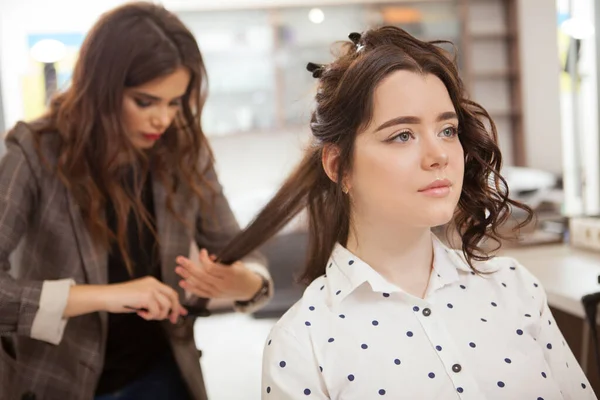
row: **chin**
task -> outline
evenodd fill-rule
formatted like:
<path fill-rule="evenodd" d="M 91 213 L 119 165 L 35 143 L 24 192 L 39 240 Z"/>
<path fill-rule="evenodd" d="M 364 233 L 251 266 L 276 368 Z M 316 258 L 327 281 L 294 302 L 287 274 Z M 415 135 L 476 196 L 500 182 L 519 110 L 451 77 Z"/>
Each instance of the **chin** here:
<path fill-rule="evenodd" d="M 426 214 L 426 221 L 421 225 L 426 226 L 431 228 L 448 224 L 452 221 L 455 214 L 455 207 L 447 207 L 449 208 L 432 210 Z"/>
<path fill-rule="evenodd" d="M 153 142 L 140 141 L 140 142 L 135 143 L 135 147 L 138 149 L 143 149 L 141 150 L 149 149 L 153 147 L 154 147 L 155 143 Z"/>
<path fill-rule="evenodd" d="M 433 228 L 441 226 L 444 226 L 448 224 L 452 221 L 452 218 L 445 218 L 443 219 L 432 219 L 424 223 L 423 226 L 429 228 Z"/>

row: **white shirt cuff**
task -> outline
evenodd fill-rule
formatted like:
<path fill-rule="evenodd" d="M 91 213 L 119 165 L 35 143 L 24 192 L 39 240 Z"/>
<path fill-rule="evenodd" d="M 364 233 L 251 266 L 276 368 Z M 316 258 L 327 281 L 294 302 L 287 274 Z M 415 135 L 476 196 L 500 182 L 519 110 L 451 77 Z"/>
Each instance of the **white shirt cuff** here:
<path fill-rule="evenodd" d="M 38 340 L 47 342 L 55 345 L 59 344 L 62 338 L 68 319 L 63 318 L 64 311 L 66 307 L 70 291 L 70 287 L 74 285 L 75 281 L 71 279 L 44 281 L 42 287 L 38 310 L 34 318 L 31 330 L 31 338 Z"/>

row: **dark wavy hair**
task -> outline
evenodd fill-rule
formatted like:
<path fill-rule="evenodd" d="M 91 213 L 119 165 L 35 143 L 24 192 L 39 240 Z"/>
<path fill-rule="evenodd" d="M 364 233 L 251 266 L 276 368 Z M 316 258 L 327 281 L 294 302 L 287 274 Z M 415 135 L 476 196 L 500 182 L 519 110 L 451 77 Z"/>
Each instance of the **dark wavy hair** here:
<path fill-rule="evenodd" d="M 498 229 L 508 218 L 512 207 L 523 209 L 528 216 L 517 228 L 529 223 L 533 215 L 530 208 L 509 198 L 507 183 L 500 174 L 502 158 L 497 142 L 496 128 L 488 113 L 478 104 L 468 99 L 454 60 L 439 46 L 446 41 L 423 42 L 397 27 L 380 27 L 361 34 L 350 34 L 351 41 L 342 43 L 340 54 L 330 65 L 309 64 L 309 69 L 319 81 L 316 97 L 316 106 L 311 119 L 312 143 L 300 164 L 252 223 L 223 250 L 219 257 L 225 262 L 237 260 L 269 239 L 306 207 L 308 212 L 309 245 L 307 266 L 299 279 L 307 284 L 325 273 L 326 264 L 336 242 L 346 246 L 350 225 L 350 200 L 343 192 L 340 179 L 335 183 L 328 177 L 322 165 L 323 148 L 331 143 L 340 149 L 338 176 L 344 176 L 352 167 L 355 139 L 372 120 L 374 91 L 383 79 L 395 71 L 402 70 L 434 75 L 442 81 L 447 89 L 459 119 L 459 138 L 465 154 L 465 168 L 463 188 L 452 223 L 462 239 L 462 250 L 470 266 L 474 269 L 473 260 L 487 260 L 491 258 L 481 247 L 482 239 L 491 238 L 500 244 L 501 234 Z M 486 129 L 485 121 L 489 122 L 490 130 Z"/>
<path fill-rule="evenodd" d="M 204 63 L 195 38 L 178 18 L 161 6 L 146 2 L 133 2 L 114 9 L 101 16 L 85 39 L 75 66 L 70 87 L 53 98 L 47 115 L 32 126 L 39 144 L 44 134 L 57 133 L 60 137 L 56 173 L 70 191 L 81 210 L 83 218 L 93 238 L 108 246 L 111 240 L 116 240 L 130 272 L 132 267 L 127 250 L 126 225 L 130 212 L 157 235 L 141 201 L 142 184 L 151 170 L 167 188 L 167 207 L 181 222 L 186 223 L 176 212 L 173 205 L 173 196 L 179 184 L 188 185 L 201 202 L 207 203 L 211 189 L 205 184 L 204 173 L 213 163 L 212 153 L 201 127 L 200 116 L 206 98 L 207 78 Z M 149 153 L 135 148 L 129 140 L 121 117 L 124 90 L 128 87 L 135 87 L 171 73 L 182 66 L 192 75 L 175 119 Z M 122 166 L 119 159 L 125 153 L 132 160 L 138 160 L 133 191 L 125 183 L 130 170 Z M 117 219 L 117 231 L 112 233 L 103 215 L 108 200 L 114 205 Z"/>

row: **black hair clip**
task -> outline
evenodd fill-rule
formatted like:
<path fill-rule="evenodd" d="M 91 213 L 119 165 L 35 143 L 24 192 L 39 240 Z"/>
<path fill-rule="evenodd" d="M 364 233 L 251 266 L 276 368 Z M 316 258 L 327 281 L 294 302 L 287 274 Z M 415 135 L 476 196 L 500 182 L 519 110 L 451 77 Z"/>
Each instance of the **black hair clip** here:
<path fill-rule="evenodd" d="M 362 36 L 360 33 L 356 32 L 353 32 L 349 34 L 349 38 L 354 44 L 358 46 L 359 44 L 359 42 Z"/>
<path fill-rule="evenodd" d="M 364 45 L 359 43 L 362 38 L 362 36 L 361 34 L 356 32 L 353 32 L 348 35 L 349 39 L 353 42 L 356 47 L 356 51 L 358 52 L 363 49 Z"/>
<path fill-rule="evenodd" d="M 306 67 L 307 70 L 312 73 L 313 78 L 320 78 L 323 72 L 325 64 L 318 64 L 310 62 L 309 62 Z"/>

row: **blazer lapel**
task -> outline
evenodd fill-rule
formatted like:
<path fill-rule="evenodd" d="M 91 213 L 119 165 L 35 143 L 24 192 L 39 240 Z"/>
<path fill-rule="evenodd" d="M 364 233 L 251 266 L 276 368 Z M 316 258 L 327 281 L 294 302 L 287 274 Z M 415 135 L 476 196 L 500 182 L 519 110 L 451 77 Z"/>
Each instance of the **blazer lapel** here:
<path fill-rule="evenodd" d="M 101 244 L 94 242 L 83 220 L 80 209 L 78 205 L 69 193 L 67 193 L 67 199 L 72 226 L 77 240 L 80 254 L 88 284 L 96 284 L 98 285 L 107 284 L 108 279 L 107 266 L 107 253 Z"/>
<path fill-rule="evenodd" d="M 93 241 L 91 235 L 84 222 L 82 217 L 80 208 L 68 191 L 65 188 L 71 223 L 76 238 L 87 284 L 104 285 L 108 283 L 108 255 L 106 250 L 98 243 Z M 105 338 L 107 333 L 107 312 L 100 312 L 99 314 L 101 321 L 102 333 L 102 337 Z"/>
<path fill-rule="evenodd" d="M 170 286 L 178 292 L 180 299 L 184 299 L 184 291 L 178 284 L 180 277 L 175 273 L 176 257 L 181 255 L 188 256 L 184 253 L 181 253 L 180 249 L 183 244 L 180 232 L 183 227 L 179 221 L 167 210 L 167 194 L 166 189 L 160 180 L 153 175 L 152 178 L 152 186 L 154 197 L 154 202 L 156 225 L 159 243 L 161 267 L 162 281 Z M 175 200 L 174 206 L 177 211 L 178 207 Z M 187 246 L 189 249 L 189 242 Z"/>

